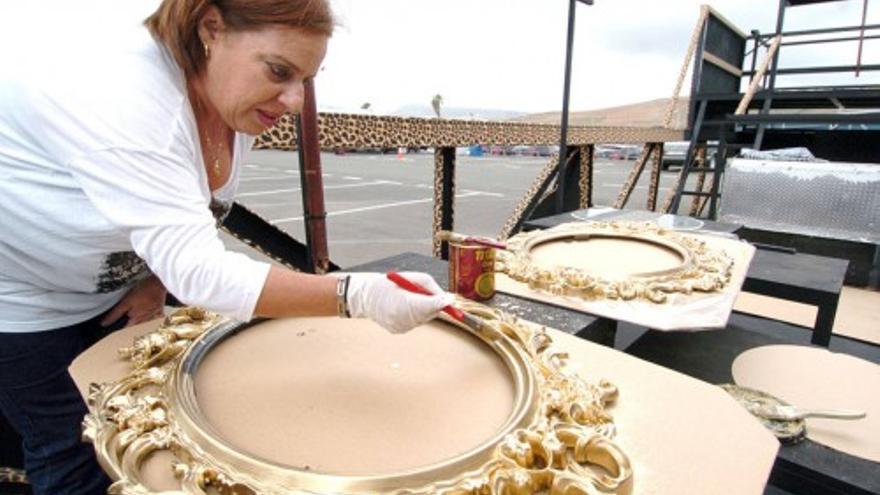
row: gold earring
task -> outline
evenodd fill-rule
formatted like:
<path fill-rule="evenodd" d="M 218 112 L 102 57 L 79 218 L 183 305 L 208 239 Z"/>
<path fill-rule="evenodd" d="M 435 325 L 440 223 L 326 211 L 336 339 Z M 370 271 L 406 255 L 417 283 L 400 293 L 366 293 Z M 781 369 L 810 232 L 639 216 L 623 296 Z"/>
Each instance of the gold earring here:
<path fill-rule="evenodd" d="M 206 60 L 210 58 L 210 49 L 207 43 L 203 43 L 204 50 L 205 54 L 205 58 Z"/>

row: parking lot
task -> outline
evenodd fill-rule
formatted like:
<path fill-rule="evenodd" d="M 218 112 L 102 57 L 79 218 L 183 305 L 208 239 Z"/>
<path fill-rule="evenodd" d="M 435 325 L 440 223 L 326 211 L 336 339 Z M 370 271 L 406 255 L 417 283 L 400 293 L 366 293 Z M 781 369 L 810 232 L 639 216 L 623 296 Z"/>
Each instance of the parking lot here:
<path fill-rule="evenodd" d="M 430 255 L 433 199 L 433 152 L 421 152 L 407 155 L 355 153 L 341 155 L 322 153 L 322 163 L 330 258 L 342 268 L 407 251 Z M 464 155 L 457 157 L 455 230 L 474 235 L 495 236 L 548 158 L 519 156 L 492 156 L 472 157 Z M 305 240 L 298 159 L 296 152 L 251 151 L 246 155 L 237 200 L 300 241 Z M 612 205 L 634 162 L 622 160 L 598 160 L 594 172 L 594 204 Z M 645 208 L 650 171 L 646 169 L 629 202 L 629 208 Z M 663 172 L 661 179 L 661 200 L 674 180 L 676 172 Z M 224 238 L 230 248 L 252 254 L 253 250 L 231 238 Z"/>

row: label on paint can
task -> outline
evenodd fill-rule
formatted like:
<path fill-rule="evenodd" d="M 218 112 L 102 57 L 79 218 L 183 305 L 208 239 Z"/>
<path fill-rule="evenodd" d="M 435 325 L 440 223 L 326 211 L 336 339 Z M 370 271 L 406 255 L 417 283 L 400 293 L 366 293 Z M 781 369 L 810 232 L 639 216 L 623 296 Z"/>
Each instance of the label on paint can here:
<path fill-rule="evenodd" d="M 449 242 L 449 290 L 471 300 L 480 301 L 491 298 L 495 292 L 495 280 L 494 276 L 495 248 L 460 244 Z"/>

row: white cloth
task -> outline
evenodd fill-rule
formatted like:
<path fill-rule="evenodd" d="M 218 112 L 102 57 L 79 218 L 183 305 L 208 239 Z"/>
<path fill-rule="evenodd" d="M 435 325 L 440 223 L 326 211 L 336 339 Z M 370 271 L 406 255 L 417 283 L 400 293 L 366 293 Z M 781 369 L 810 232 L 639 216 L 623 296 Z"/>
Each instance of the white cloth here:
<path fill-rule="evenodd" d="M 179 300 L 244 320 L 250 319 L 269 270 L 269 265 L 226 250 L 218 236 L 195 120 L 187 96 L 183 75 L 168 53 L 141 26 L 132 37 L 86 46 L 53 46 L 53 53 L 30 53 L 11 62 L 0 57 L 0 332 L 27 332 L 47 330 L 80 322 L 111 308 L 132 284 L 152 271 Z M 252 141 L 240 133 L 236 138 L 230 182 L 214 193 L 216 203 L 229 205 L 237 187 L 242 152 Z"/>

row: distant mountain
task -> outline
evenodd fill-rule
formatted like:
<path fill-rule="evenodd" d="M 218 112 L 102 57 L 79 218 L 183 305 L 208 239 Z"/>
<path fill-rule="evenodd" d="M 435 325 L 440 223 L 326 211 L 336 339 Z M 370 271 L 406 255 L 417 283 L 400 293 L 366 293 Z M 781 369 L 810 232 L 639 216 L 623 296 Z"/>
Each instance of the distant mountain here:
<path fill-rule="evenodd" d="M 569 124 L 583 126 L 628 127 L 658 127 L 662 125 L 670 100 L 666 98 L 613 107 L 583 111 L 572 111 L 569 115 Z M 453 119 L 542 123 L 559 125 L 561 112 L 528 113 L 508 110 L 458 107 L 442 107 L 441 112 L 443 118 Z M 387 115 L 429 118 L 436 117 L 430 104 L 421 105 L 413 104 L 400 107 L 393 112 L 377 114 L 371 109 L 357 109 L 333 107 L 322 107 L 320 111 L 374 115 Z M 671 127 L 683 130 L 686 126 L 689 98 L 683 96 L 677 100 Z"/>
<path fill-rule="evenodd" d="M 588 126 L 623 127 L 657 127 L 661 126 L 671 99 L 665 98 L 626 105 L 585 111 L 570 111 L 569 116 L 569 125 Z M 524 115 L 508 119 L 513 121 L 535 123 L 559 124 L 561 117 L 561 112 L 545 112 Z M 672 121 L 672 128 L 684 129 L 687 124 L 688 97 L 681 97 L 676 103 Z"/>
<path fill-rule="evenodd" d="M 477 108 L 455 107 L 441 107 L 441 117 L 451 119 L 501 121 L 513 119 L 518 117 L 525 116 L 526 112 L 521 112 L 506 110 Z M 436 117 L 435 113 L 430 105 L 421 105 L 414 104 L 402 106 L 389 114 L 391 115 L 413 117 Z"/>

